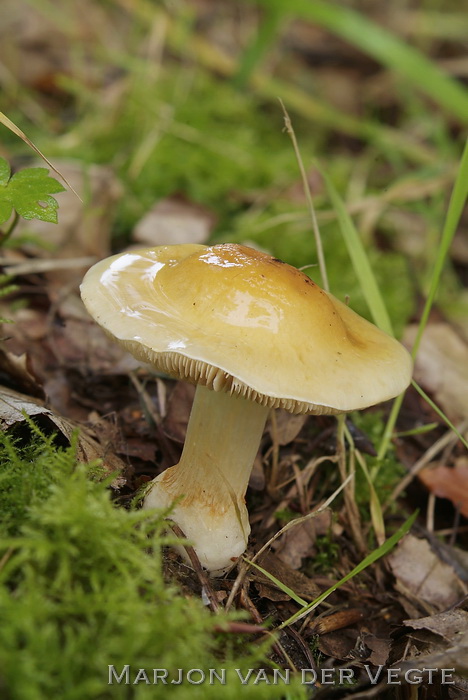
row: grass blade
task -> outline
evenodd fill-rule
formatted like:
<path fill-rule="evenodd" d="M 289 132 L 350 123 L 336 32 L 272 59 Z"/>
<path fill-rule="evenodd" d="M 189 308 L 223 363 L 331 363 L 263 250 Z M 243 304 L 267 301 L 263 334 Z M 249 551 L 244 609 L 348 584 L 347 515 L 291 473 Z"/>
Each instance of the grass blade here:
<path fill-rule="evenodd" d="M 343 202 L 330 178 L 323 170 L 319 168 L 326 185 L 329 197 L 335 210 L 340 226 L 341 232 L 354 268 L 355 273 L 358 279 L 367 304 L 375 324 L 390 335 L 393 335 L 392 325 L 368 258 L 361 240 L 352 220 Z"/>
<path fill-rule="evenodd" d="M 341 586 L 375 562 L 383 556 L 389 553 L 399 541 L 411 528 L 419 512 L 415 511 L 395 533 L 379 547 L 370 554 L 351 571 L 336 583 L 324 592 L 308 605 L 304 607 L 280 625 L 279 629 L 286 627 L 302 618 L 308 614 L 319 605 L 330 595 Z"/>
<path fill-rule="evenodd" d="M 412 351 L 413 360 L 416 358 L 422 336 L 425 328 L 434 302 L 447 255 L 456 232 L 468 195 L 468 139 L 467 139 L 461 159 L 460 165 L 452 192 L 432 276 L 429 292 L 419 325 Z M 383 459 L 387 451 L 404 396 L 399 396 L 394 403 L 389 418 L 387 422 L 378 453 L 379 460 Z"/>
<path fill-rule="evenodd" d="M 312 197 L 305 168 L 290 117 L 281 99 L 280 102 L 283 112 L 285 124 L 285 128 L 291 139 L 300 171 L 304 191 L 312 224 L 318 261 L 320 270 L 323 288 L 329 293 L 330 289 L 323 247 Z"/>
<path fill-rule="evenodd" d="M 415 389 L 426 402 L 439 416 L 443 420 L 462 443 L 468 451 L 468 442 L 456 427 L 445 414 L 431 399 L 418 384 L 417 382 L 413 380 L 412 385 Z"/>
<path fill-rule="evenodd" d="M 263 57 L 276 41 L 281 23 L 285 16 L 284 9 L 274 4 L 266 8 L 265 16 L 252 43 L 245 50 L 240 61 L 237 73 L 234 78 L 234 84 L 240 88 L 245 88 L 253 72 L 261 61 Z"/>
<path fill-rule="evenodd" d="M 20 128 L 15 125 L 3 112 L 0 112 L 0 123 L 1 123 L 26 143 L 36 154 L 40 156 L 53 171 L 64 181 L 67 186 L 77 197 L 82 202 L 81 198 L 69 182 L 63 175 L 47 158 L 35 145 Z"/>
<path fill-rule="evenodd" d="M 325 2 L 321 0 L 290 0 L 287 4 L 288 13 L 317 23 L 349 42 L 387 67 L 403 76 L 419 90 L 423 92 L 439 105 L 455 116 L 463 123 L 468 123 L 468 92 L 435 64 L 416 49 L 376 23 L 354 10 L 335 3 Z M 262 0 L 262 4 L 271 6 L 273 0 Z M 275 0 L 275 4 L 283 5 L 283 0 Z"/>
<path fill-rule="evenodd" d="M 436 295 L 444 265 L 461 217 L 468 195 L 468 138 L 463 153 L 459 169 L 450 200 L 432 277 L 429 292 L 421 318 L 412 351 L 413 358 L 415 358 L 418 351 L 422 335 L 426 326 Z"/>
<path fill-rule="evenodd" d="M 273 582 L 276 586 L 293 600 L 299 604 L 299 605 L 306 606 L 308 603 L 299 596 L 289 587 L 278 579 L 272 574 L 267 570 L 263 568 L 257 564 L 253 561 L 243 556 L 244 561 L 255 568 Z"/>
<path fill-rule="evenodd" d="M 381 504 L 374 486 L 373 480 L 369 472 L 366 461 L 360 451 L 356 449 L 353 438 L 345 422 L 343 422 L 344 433 L 350 448 L 362 470 L 366 479 L 369 490 L 370 498 L 370 506 L 371 520 L 373 528 L 378 544 L 381 545 L 385 542 L 385 526 Z"/>

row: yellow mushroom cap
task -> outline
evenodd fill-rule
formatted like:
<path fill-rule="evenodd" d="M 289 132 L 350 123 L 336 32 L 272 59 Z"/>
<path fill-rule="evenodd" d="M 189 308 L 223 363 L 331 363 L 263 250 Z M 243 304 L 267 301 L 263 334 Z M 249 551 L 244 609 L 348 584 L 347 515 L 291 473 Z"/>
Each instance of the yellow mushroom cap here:
<path fill-rule="evenodd" d="M 358 315 L 295 268 L 267 254 L 236 244 L 222 244 L 209 247 L 186 244 L 132 251 L 111 257 L 97 263 L 87 272 L 81 287 L 82 298 L 89 312 L 102 327 L 136 357 L 175 377 L 248 398 L 267 406 L 284 408 L 295 413 L 338 413 L 367 407 L 396 396 L 409 385 L 412 369 L 411 356 L 401 344 Z"/>

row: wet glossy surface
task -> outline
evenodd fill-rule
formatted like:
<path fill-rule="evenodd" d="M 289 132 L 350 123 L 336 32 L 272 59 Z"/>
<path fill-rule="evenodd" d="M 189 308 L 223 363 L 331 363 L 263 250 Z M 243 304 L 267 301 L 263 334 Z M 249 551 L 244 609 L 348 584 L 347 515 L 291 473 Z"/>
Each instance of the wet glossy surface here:
<path fill-rule="evenodd" d="M 268 255 L 243 246 L 226 244 L 209 247 L 194 245 L 167 246 L 126 253 L 100 262 L 89 271 L 82 285 L 82 295 L 89 311 L 115 338 L 132 343 L 140 343 L 151 350 L 152 354 L 174 352 L 219 367 L 259 391 L 275 396 L 285 396 L 332 406 L 357 408 L 370 394 L 371 404 L 400 392 L 409 380 L 411 365 L 405 349 L 320 288 L 300 271 Z"/>

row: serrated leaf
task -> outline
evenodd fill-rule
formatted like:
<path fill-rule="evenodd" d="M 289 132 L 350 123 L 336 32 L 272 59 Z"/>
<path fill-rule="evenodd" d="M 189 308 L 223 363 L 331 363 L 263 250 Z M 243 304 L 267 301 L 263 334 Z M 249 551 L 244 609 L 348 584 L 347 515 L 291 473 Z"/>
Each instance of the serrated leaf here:
<path fill-rule="evenodd" d="M 10 170 L 7 162 L 0 158 L 0 184 L 4 184 L 0 189 L 0 223 L 4 223 L 11 215 L 13 209 L 26 220 L 37 219 L 51 223 L 57 223 L 57 215 L 58 203 L 50 194 L 60 192 L 66 189 L 54 178 L 50 177 L 46 168 L 28 168 L 20 171 L 8 180 Z"/>
<path fill-rule="evenodd" d="M 26 185 L 33 187 L 39 192 L 44 193 L 55 193 L 63 191 L 64 187 L 56 179 L 49 176 L 48 168 L 36 167 L 24 169 L 14 174 L 9 183 L 10 187 L 17 183 L 21 183 L 21 187 Z"/>
<path fill-rule="evenodd" d="M 51 196 L 47 195 L 36 202 L 27 197 L 23 197 L 16 202 L 16 210 L 25 220 L 37 219 L 52 223 L 57 223 L 58 219 L 57 213 L 58 205 L 57 201 Z"/>

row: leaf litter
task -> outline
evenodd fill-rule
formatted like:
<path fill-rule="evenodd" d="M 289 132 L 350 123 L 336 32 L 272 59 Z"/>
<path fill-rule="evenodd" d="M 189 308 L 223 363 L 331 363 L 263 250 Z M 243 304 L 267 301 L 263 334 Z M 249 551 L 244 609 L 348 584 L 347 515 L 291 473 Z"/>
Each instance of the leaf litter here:
<path fill-rule="evenodd" d="M 112 486 L 122 504 L 131 499 L 136 490 L 155 475 L 155 469 L 174 463 L 183 442 L 194 388 L 155 376 L 145 368 L 139 368 L 84 316 L 76 291 L 71 291 L 62 299 L 58 299 L 54 287 L 36 277 L 34 284 L 45 284 L 51 306 L 44 309 L 31 304 L 28 309 L 20 309 L 9 340 L 2 364 L 12 387 L 0 389 L 3 408 L 0 413 L 5 430 L 24 420 L 24 412 L 43 421 L 67 443 L 76 429 L 80 429 L 79 456 L 86 461 L 100 458 L 108 472 L 119 474 Z M 442 560 L 425 539 L 408 535 L 385 561 L 391 576 L 378 566 L 374 575 L 362 574 L 359 584 L 347 583 L 331 596 L 322 610 L 296 631 L 301 636 L 293 655 L 298 668 L 308 667 L 300 644 L 314 644 L 332 665 L 347 664 L 358 670 L 366 663 L 372 668 L 391 667 L 398 646 L 394 629 L 411 641 L 405 661 L 397 660 L 399 669 L 439 662 L 464 672 L 465 637 L 460 634 L 447 638 L 434 633 L 438 615 L 448 610 L 462 613 L 468 587 L 453 567 Z M 349 538 L 345 520 L 350 516 L 338 506 L 333 515 L 329 511 L 284 533 L 260 562 L 260 566 L 274 575 L 280 585 L 274 585 L 258 571 L 248 573 L 237 604 L 245 607 L 257 624 L 267 617 L 281 623 L 297 611 L 297 605 L 285 591 L 289 589 L 308 602 L 332 584 L 360 558 Z M 262 500 L 252 509 L 252 545 L 258 548 L 279 525 L 275 515 L 280 507 L 294 517 L 316 502 L 335 469 L 333 418 L 291 420 L 281 415 L 265 434 L 260 457 L 265 470 L 265 490 L 258 492 Z M 326 574 L 316 572 L 312 565 L 321 554 L 324 538 L 336 543 L 340 554 Z M 272 453 L 277 446 L 281 478 L 291 482 L 268 493 Z M 304 471 L 293 467 L 301 457 L 324 447 L 330 451 L 323 464 L 312 464 Z M 213 583 L 220 604 L 234 582 L 228 579 Z M 168 576 L 180 580 L 180 568 L 170 552 L 166 564 Z M 159 426 L 154 424 L 145 405 L 149 401 Z M 409 622 L 422 619 L 429 621 L 419 630 Z M 414 633 L 431 633 L 430 644 L 426 637 L 414 639 Z M 136 372 L 137 383 L 129 382 L 129 372 Z M 269 522 L 266 532 L 260 529 L 260 522 Z M 171 458 L 167 453 L 167 444 L 171 445 Z M 163 396 L 157 384 L 165 386 Z M 278 664 L 285 660 L 273 655 Z M 414 443 L 425 439 L 418 435 Z M 25 394 L 14 391 L 18 386 Z"/>
<path fill-rule="evenodd" d="M 85 316 L 74 283 L 63 285 L 68 273 L 31 267 L 17 270 L 21 297 L 30 303 L 14 313 L 15 324 L 4 328 L 4 350 L 0 356 L 0 419 L 4 431 L 25 423 L 25 414 L 41 421 L 66 442 L 79 427 L 78 453 L 83 460 L 102 459 L 107 471 L 121 474 L 113 484 L 121 503 L 131 499 L 140 485 L 151 478 L 181 450 L 193 392 L 186 384 L 172 382 L 137 366 Z M 320 650 L 330 665 L 393 665 L 402 669 L 422 666 L 456 668 L 457 674 L 468 674 L 468 641 L 466 553 L 448 541 L 444 551 L 434 543 L 436 533 L 421 522 L 416 535 L 408 534 L 385 560 L 335 591 L 317 613 L 293 629 L 297 637 L 290 651 L 297 669 L 311 664 L 301 641 Z M 252 546 L 256 552 L 280 526 L 281 518 L 293 519 L 318 506 L 336 483 L 336 427 L 333 418 L 310 419 L 277 413 L 265 435 L 257 463 L 259 489 L 247 495 L 252 501 Z M 278 580 L 279 586 L 257 571 L 247 573 L 236 600 L 258 624 L 267 619 L 279 624 L 297 610 L 297 605 L 283 589 L 288 588 L 306 600 L 311 600 L 352 569 L 361 556 L 349 532 L 352 515 L 340 502 L 333 504 L 333 517 L 328 511 L 285 532 L 276 542 L 275 552 L 268 551 L 258 562 Z M 8 255 L 12 264 L 62 258 L 73 260 L 110 254 L 111 212 L 122 191 L 111 172 L 96 165 L 85 176 L 91 191 L 83 218 L 80 204 L 59 193 L 62 227 L 49 231 L 28 222 L 26 229 L 49 243 L 54 253 L 26 245 Z M 466 342 L 449 322 L 428 325 L 416 366 L 418 380 L 455 422 L 468 418 Z M 452 509 L 445 502 L 437 512 L 440 530 L 456 540 L 461 515 L 466 515 L 467 459 L 452 445 L 419 473 L 419 478 L 406 493 L 406 507 L 426 506 L 428 492 L 455 505 Z M 186 199 L 183 193 L 157 203 L 135 230 L 134 243 L 148 242 L 148 230 L 155 222 L 166 227 L 176 221 L 183 239 L 206 240 L 216 216 Z M 332 51 L 328 33 L 313 27 L 319 52 L 347 66 L 346 70 L 372 72 L 370 61 L 335 38 Z M 327 68 L 318 77 L 340 109 L 358 113 L 360 104 L 340 69 Z M 59 89 L 55 76 L 56 54 L 64 61 L 63 35 L 55 30 L 52 51 L 49 45 L 31 80 L 34 87 Z M 443 433 L 438 418 L 410 391 L 398 426 L 402 432 L 435 421 L 438 438 Z M 399 457 L 409 467 L 427 452 L 435 436 L 418 434 L 397 443 Z M 309 40 L 303 41 L 305 22 L 289 29 L 285 39 L 304 62 L 310 61 Z M 216 597 L 223 602 L 236 585 L 233 577 L 214 582 Z M 166 566 L 168 576 L 188 580 L 176 557 L 169 551 Z M 78 166 L 61 164 L 60 168 L 79 190 L 73 176 L 84 177 Z M 388 77 L 379 73 L 366 81 L 365 90 L 374 92 Z M 38 59 L 35 42 L 23 37 L 40 30 L 22 27 L 22 40 Z M 390 209 L 387 217 L 416 216 L 419 230 L 425 229 L 419 215 Z M 335 543 L 339 551 L 338 560 L 325 551 L 322 538 Z M 325 571 L 313 569 L 319 556 L 329 556 Z M 456 248 L 458 264 L 467 267 L 462 243 Z M 329 456 L 322 465 L 309 464 L 311 455 Z M 463 679 L 457 678 L 456 691 L 467 692 Z M 285 70 L 298 67 L 290 54 Z M 274 483 L 271 479 L 273 459 L 278 460 Z M 297 463 L 306 464 L 307 479 L 302 475 Z M 190 591 L 200 593 L 196 582 L 189 583 Z M 129 371 L 136 372 L 137 382 L 129 381 Z M 372 439 L 364 435 L 372 454 Z M 280 653 L 274 661 L 286 664 Z M 409 343 L 415 331 L 408 329 Z M 166 405 L 160 386 L 168 396 Z"/>

